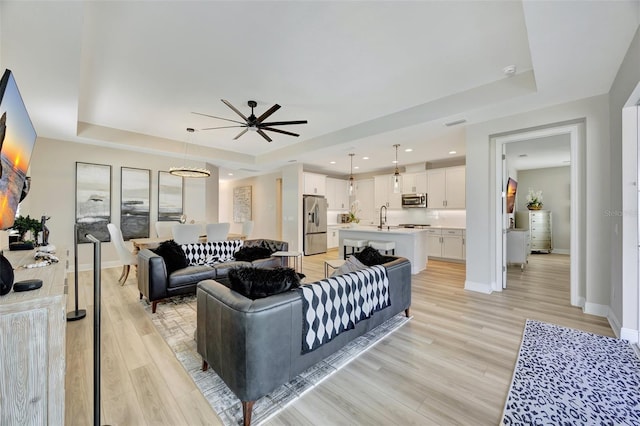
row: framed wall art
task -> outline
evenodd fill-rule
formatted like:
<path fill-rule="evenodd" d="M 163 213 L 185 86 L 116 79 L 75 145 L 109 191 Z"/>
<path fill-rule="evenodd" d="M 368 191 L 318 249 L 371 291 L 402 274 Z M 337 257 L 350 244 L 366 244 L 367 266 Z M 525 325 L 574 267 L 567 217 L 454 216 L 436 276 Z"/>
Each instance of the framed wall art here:
<path fill-rule="evenodd" d="M 85 235 L 90 234 L 102 242 L 109 242 L 110 238 L 107 226 L 111 221 L 111 166 L 96 164 L 76 162 L 76 225 L 78 243 L 85 243 L 90 242 Z"/>
<path fill-rule="evenodd" d="M 244 186 L 242 187 L 235 187 L 233 190 L 233 212 L 234 222 L 238 223 L 247 221 L 252 219 L 252 186 Z"/>
<path fill-rule="evenodd" d="M 183 213 L 183 178 L 178 176 L 171 175 L 169 172 L 159 171 L 158 174 L 158 221 L 179 221 Z"/>
<path fill-rule="evenodd" d="M 145 238 L 149 237 L 150 231 L 150 194 L 151 190 L 150 185 L 150 170 L 144 169 L 121 167 L 121 196 L 120 219 L 120 227 L 125 241 L 134 238 Z"/>

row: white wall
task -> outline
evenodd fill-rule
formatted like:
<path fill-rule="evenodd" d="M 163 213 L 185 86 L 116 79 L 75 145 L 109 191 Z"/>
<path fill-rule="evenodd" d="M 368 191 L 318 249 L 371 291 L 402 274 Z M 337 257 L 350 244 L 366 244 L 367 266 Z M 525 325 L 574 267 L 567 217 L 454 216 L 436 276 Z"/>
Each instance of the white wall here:
<path fill-rule="evenodd" d="M 20 210 L 22 215 L 39 218 L 44 214 L 52 218 L 46 223 L 50 231 L 50 243 L 60 249 L 69 248 L 73 257 L 73 229 L 75 221 L 75 173 L 76 161 L 112 165 L 111 210 L 112 223 L 120 224 L 120 167 L 151 169 L 151 236 L 157 216 L 158 189 L 157 184 L 159 170 L 166 170 L 175 165 L 172 158 L 96 146 L 43 138 L 38 138 L 35 145 L 30 167 L 32 182 L 30 193 L 21 204 Z M 218 208 L 206 204 L 205 193 L 217 193 L 218 179 L 208 178 L 206 179 L 184 179 L 184 210 L 189 220 L 206 221 L 208 210 Z M 79 267 L 83 269 L 91 267 L 93 259 L 93 246 L 89 244 L 80 244 L 78 253 Z M 104 266 L 114 266 L 119 264 L 117 255 L 111 243 L 102 243 L 102 260 Z M 191 166 L 204 167 L 204 163 L 188 162 Z M 217 171 L 214 167 L 211 174 L 217 177 Z"/>
<path fill-rule="evenodd" d="M 569 166 L 518 171 L 518 182 L 516 206 L 516 211 L 527 211 L 526 198 L 529 188 L 535 191 L 539 190 L 543 191 L 543 199 L 544 209 L 552 212 L 552 235 L 553 251 L 557 253 L 570 254 L 570 189 L 571 171 Z"/>
<path fill-rule="evenodd" d="M 638 341 L 640 326 L 639 322 L 638 269 L 638 155 L 638 116 L 635 107 L 626 109 L 625 135 L 623 140 L 623 125 L 622 121 L 623 107 L 627 101 L 637 105 L 640 95 L 638 90 L 630 100 L 631 94 L 640 82 L 640 29 L 638 29 L 619 70 L 609 93 L 610 113 L 611 170 L 617 172 L 610 184 L 611 202 L 609 219 L 611 230 L 610 234 L 611 246 L 610 254 L 612 267 L 609 279 L 611 283 L 610 294 L 611 300 L 609 318 L 615 331 L 622 337 L 634 341 Z M 629 113 L 634 123 L 629 122 Z"/>
<path fill-rule="evenodd" d="M 585 179 L 581 186 L 586 188 L 581 197 L 585 205 L 580 207 L 584 216 L 584 262 L 580 276 L 584 281 L 585 302 L 597 307 L 609 306 L 609 281 L 611 270 L 610 258 L 603 258 L 602 253 L 607 253 L 610 247 L 609 224 L 603 213 L 609 207 L 609 192 L 612 180 L 610 170 L 608 101 L 606 96 L 598 96 L 473 125 L 467 128 L 466 159 L 466 206 L 474 206 L 473 214 L 467 214 L 467 276 L 466 288 L 489 292 L 495 287 L 496 243 L 496 200 L 499 195 L 495 193 L 495 144 L 490 143 L 491 135 L 514 133 L 521 130 L 547 126 L 553 123 L 585 121 L 586 133 L 583 141 Z"/>
<path fill-rule="evenodd" d="M 230 233 L 241 233 L 243 225 L 239 222 L 234 222 L 233 213 L 233 192 L 234 188 L 245 186 L 251 186 L 252 190 L 252 219 L 254 222 L 254 227 L 251 238 L 262 238 L 277 239 L 277 229 L 276 204 L 277 179 L 281 178 L 281 172 L 233 181 L 225 181 L 220 183 L 220 211 L 219 222 L 228 222 L 231 224 Z"/>

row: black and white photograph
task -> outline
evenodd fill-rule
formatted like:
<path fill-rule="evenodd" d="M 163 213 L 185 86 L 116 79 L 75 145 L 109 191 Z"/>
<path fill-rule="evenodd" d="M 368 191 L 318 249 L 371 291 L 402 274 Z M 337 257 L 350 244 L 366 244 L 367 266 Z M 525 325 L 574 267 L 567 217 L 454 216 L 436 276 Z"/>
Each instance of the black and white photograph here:
<path fill-rule="evenodd" d="M 78 243 L 86 243 L 91 241 L 85 235 L 90 234 L 102 242 L 110 242 L 110 237 L 106 226 L 111 220 L 111 166 L 79 162 L 76 162 L 76 221 L 78 234 L 77 239 Z"/>
<path fill-rule="evenodd" d="M 121 190 L 120 225 L 124 240 L 128 240 L 134 238 L 148 238 L 150 230 L 150 170 L 145 169 L 121 167 Z"/>
<path fill-rule="evenodd" d="M 169 172 L 159 171 L 158 174 L 158 221 L 179 221 L 183 213 L 183 178 L 178 176 L 171 175 Z"/>

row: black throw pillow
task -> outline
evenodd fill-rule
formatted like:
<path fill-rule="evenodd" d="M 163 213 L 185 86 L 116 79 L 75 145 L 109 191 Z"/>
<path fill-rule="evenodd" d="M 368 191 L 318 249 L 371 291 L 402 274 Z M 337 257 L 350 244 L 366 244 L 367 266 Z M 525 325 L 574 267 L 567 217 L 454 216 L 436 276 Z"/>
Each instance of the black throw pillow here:
<path fill-rule="evenodd" d="M 228 274 L 231 289 L 251 299 L 258 299 L 285 292 L 300 286 L 300 278 L 293 268 L 283 268 L 265 269 L 249 267 L 232 268 Z"/>
<path fill-rule="evenodd" d="M 271 257 L 271 251 L 263 247 L 256 246 L 252 247 L 243 247 L 234 253 L 234 259 L 240 261 L 246 261 L 250 262 L 259 259 L 265 259 Z"/>
<path fill-rule="evenodd" d="M 187 267 L 189 264 L 185 254 L 180 245 L 173 240 L 169 240 L 161 243 L 157 248 L 152 251 L 161 256 L 164 260 L 168 275 L 177 270 Z"/>
<path fill-rule="evenodd" d="M 386 256 L 380 254 L 378 250 L 368 246 L 361 251 L 354 254 L 355 257 L 362 263 L 367 266 L 371 266 L 383 264 L 395 259 L 394 257 Z"/>

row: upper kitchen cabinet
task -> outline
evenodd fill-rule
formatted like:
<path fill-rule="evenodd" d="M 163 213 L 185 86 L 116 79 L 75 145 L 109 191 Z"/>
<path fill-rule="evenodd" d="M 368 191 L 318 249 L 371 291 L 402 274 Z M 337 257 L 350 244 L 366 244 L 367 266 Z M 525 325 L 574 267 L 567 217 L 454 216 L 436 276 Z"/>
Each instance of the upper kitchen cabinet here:
<path fill-rule="evenodd" d="M 304 194 L 315 195 L 326 195 L 326 176 L 314 173 L 304 172 Z"/>
<path fill-rule="evenodd" d="M 393 193 L 393 175 L 388 175 L 380 175 L 374 177 L 374 185 L 375 189 L 374 198 L 375 209 L 379 209 L 383 205 L 390 209 L 401 209 L 401 193 Z"/>
<path fill-rule="evenodd" d="M 356 212 L 357 217 L 363 221 L 360 223 L 373 223 L 374 218 L 376 218 L 375 212 L 374 199 L 374 179 L 365 179 L 361 180 L 357 180 L 355 184 L 355 199 L 359 202 L 357 207 L 359 211 Z"/>
<path fill-rule="evenodd" d="M 402 189 L 402 193 L 409 194 L 420 194 L 427 193 L 428 189 L 427 182 L 427 173 L 425 170 L 424 172 L 406 173 L 402 175 L 403 182 Z"/>
<path fill-rule="evenodd" d="M 329 210 L 349 210 L 348 180 L 330 178 L 326 177 L 326 196 Z"/>
<path fill-rule="evenodd" d="M 427 181 L 428 207 L 435 209 L 465 209 L 465 165 L 445 168 L 431 169 L 427 171 Z"/>

